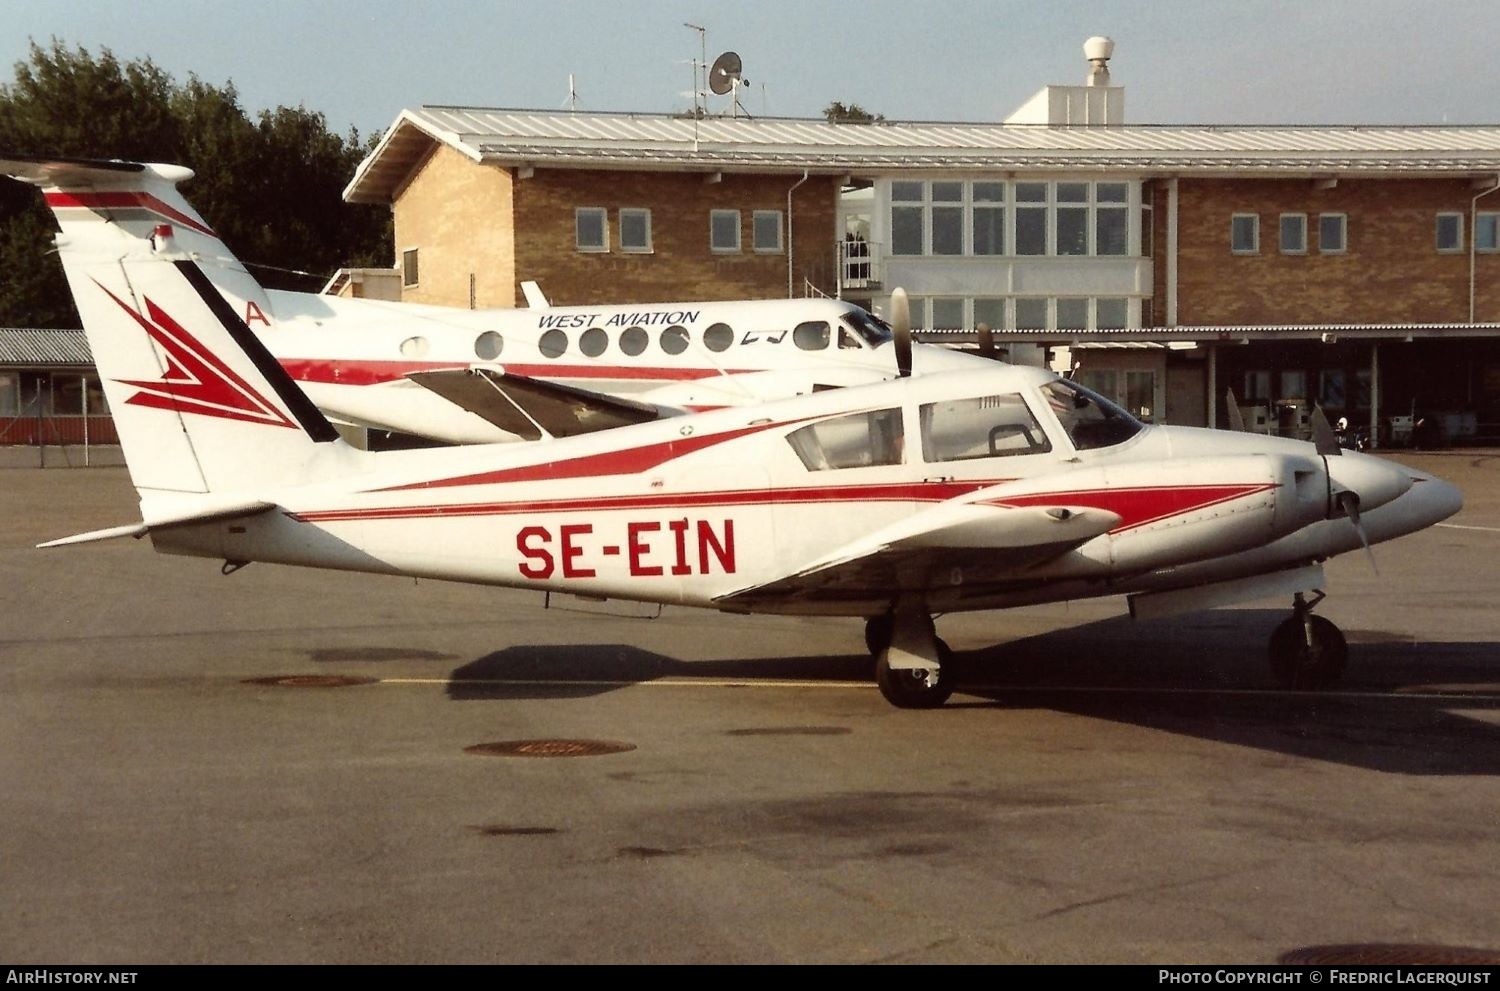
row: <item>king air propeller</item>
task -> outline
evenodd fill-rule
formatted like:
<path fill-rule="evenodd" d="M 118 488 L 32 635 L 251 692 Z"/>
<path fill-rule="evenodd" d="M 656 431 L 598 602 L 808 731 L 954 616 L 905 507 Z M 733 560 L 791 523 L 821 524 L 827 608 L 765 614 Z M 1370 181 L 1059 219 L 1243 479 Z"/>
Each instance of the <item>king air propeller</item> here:
<path fill-rule="evenodd" d="M 910 377 L 912 368 L 912 343 L 909 299 L 905 290 L 898 287 L 892 291 L 889 322 L 893 331 L 896 363 L 899 377 Z"/>
<path fill-rule="evenodd" d="M 1313 437 L 1317 453 L 1323 458 L 1329 481 L 1330 505 L 1330 515 L 1334 514 L 1335 507 L 1349 518 L 1359 537 L 1373 569 L 1378 574 L 1378 567 L 1360 517 L 1360 498 L 1358 493 L 1352 489 L 1335 486 L 1332 469 L 1328 462 L 1328 457 L 1343 457 L 1343 450 L 1333 429 L 1320 406 L 1315 406 L 1312 417 Z"/>

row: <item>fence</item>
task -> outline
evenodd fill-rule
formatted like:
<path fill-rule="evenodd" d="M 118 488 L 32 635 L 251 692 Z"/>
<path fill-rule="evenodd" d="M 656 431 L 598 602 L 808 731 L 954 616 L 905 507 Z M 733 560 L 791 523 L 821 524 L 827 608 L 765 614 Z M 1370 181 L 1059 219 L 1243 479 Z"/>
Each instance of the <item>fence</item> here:
<path fill-rule="evenodd" d="M 86 466 L 99 463 L 118 464 L 118 434 L 92 376 L 57 373 L 31 373 L 9 376 L 8 411 L 0 405 L 0 465 L 13 467 Z M 101 457 L 100 448 L 107 448 L 111 456 Z"/>

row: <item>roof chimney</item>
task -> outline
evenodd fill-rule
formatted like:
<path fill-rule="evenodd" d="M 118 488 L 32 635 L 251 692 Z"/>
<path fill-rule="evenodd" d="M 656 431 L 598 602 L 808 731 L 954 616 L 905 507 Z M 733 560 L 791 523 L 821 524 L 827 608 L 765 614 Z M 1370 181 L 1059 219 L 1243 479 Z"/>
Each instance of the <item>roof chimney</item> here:
<path fill-rule="evenodd" d="M 1110 76 L 1108 68 L 1108 61 L 1112 56 L 1115 42 L 1106 36 L 1093 36 L 1084 43 L 1084 53 L 1091 66 L 1086 81 L 1088 87 L 1107 87 L 1110 83 Z"/>

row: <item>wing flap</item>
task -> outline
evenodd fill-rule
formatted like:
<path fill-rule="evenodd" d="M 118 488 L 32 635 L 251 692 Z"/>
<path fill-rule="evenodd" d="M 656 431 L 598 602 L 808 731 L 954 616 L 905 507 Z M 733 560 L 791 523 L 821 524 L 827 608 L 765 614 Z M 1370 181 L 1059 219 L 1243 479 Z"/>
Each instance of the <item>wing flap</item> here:
<path fill-rule="evenodd" d="M 501 369 L 478 367 L 409 373 L 409 379 L 501 428 L 528 440 L 576 435 L 659 419 L 672 414 L 672 410 L 547 381 L 506 373 Z"/>

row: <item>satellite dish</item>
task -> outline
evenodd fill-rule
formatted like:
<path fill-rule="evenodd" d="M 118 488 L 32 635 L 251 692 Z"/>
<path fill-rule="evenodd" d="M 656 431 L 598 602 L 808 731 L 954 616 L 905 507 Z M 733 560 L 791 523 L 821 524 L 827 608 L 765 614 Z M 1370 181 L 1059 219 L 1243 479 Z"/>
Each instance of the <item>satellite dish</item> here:
<path fill-rule="evenodd" d="M 712 93 L 723 96 L 730 93 L 736 84 L 742 80 L 742 63 L 739 55 L 732 51 L 726 51 L 718 57 L 710 68 L 708 85 Z"/>

